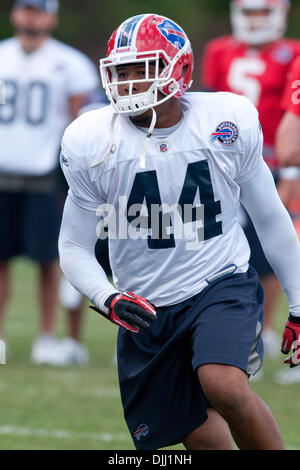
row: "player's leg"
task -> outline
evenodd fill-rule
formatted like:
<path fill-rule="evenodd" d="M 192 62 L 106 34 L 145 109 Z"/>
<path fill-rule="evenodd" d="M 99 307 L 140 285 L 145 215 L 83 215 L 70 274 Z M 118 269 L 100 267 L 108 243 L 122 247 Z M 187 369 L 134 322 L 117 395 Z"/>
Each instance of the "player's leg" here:
<path fill-rule="evenodd" d="M 64 276 L 60 276 L 59 298 L 61 306 L 63 307 L 66 312 L 67 328 L 68 333 L 66 337 L 58 342 L 57 352 L 52 358 L 51 364 L 58 366 L 67 366 L 73 364 L 84 364 L 88 362 L 89 358 L 88 350 L 81 344 L 82 330 L 82 324 L 84 313 L 83 309 L 84 304 L 82 295 L 70 284 Z"/>
<path fill-rule="evenodd" d="M 46 192 L 38 192 L 32 191 L 27 193 L 26 198 L 26 211 L 24 211 L 23 232 L 25 251 L 27 256 L 38 264 L 39 270 L 38 296 L 40 305 L 39 335 L 32 348 L 32 360 L 36 363 L 51 363 L 52 355 L 56 353 L 57 343 L 55 336 L 56 317 L 58 304 L 59 273 L 58 260 L 58 236 L 61 217 L 58 198 L 55 192 L 50 190 Z"/>
<path fill-rule="evenodd" d="M 55 329 L 57 309 L 57 304 L 59 280 L 59 272 L 58 265 L 56 261 L 41 263 L 40 266 L 39 293 L 40 307 L 40 335 L 55 335 Z"/>
<path fill-rule="evenodd" d="M 265 299 L 264 306 L 264 325 L 262 333 L 263 343 L 264 341 L 265 354 L 272 358 L 279 355 L 280 349 L 280 343 L 279 336 L 275 330 L 275 321 L 276 311 L 280 298 L 282 290 L 279 282 L 277 278 L 273 273 L 268 275 L 260 276 L 260 280 L 264 290 Z"/>
<path fill-rule="evenodd" d="M 231 433 L 227 423 L 220 415 L 217 411 L 212 408 L 207 408 L 208 419 L 201 425 L 184 438 L 183 443 L 187 450 L 233 450 L 233 443 Z"/>
<path fill-rule="evenodd" d="M 261 398 L 253 392 L 248 382 L 248 377 L 246 373 L 235 367 L 218 364 L 207 364 L 198 367 L 198 376 L 202 387 L 205 394 L 215 409 L 227 422 L 237 445 L 242 450 L 284 450 L 284 444 L 277 424 L 270 410 Z"/>
<path fill-rule="evenodd" d="M 9 263 L 7 262 L 0 261 L 0 338 L 4 338 L 4 323 L 7 303 L 10 293 L 10 282 L 9 267 Z"/>
<path fill-rule="evenodd" d="M 211 285 L 207 290 L 201 305 L 201 312 L 193 326 L 192 344 L 193 358 L 193 367 L 197 371 L 202 390 L 211 405 L 228 423 L 238 446 L 242 449 L 280 449 L 284 447 L 276 422 L 265 404 L 252 390 L 248 382 L 248 377 L 255 374 L 261 368 L 263 356 L 263 348 L 261 336 L 263 321 L 263 303 L 264 299 L 263 290 L 257 274 L 252 267 L 246 273 L 236 274 L 218 281 Z"/>
<path fill-rule="evenodd" d="M 69 309 L 67 313 L 68 317 L 68 329 L 69 337 L 74 339 L 75 341 L 80 342 L 81 340 L 82 335 L 83 305 L 81 304 L 77 308 Z"/>
<path fill-rule="evenodd" d="M 198 304 L 201 298 L 201 293 L 193 298 L 170 307 L 161 307 L 157 309 L 157 321 L 149 328 L 136 336 L 120 328 L 118 336 L 118 372 L 124 415 L 135 446 L 139 450 L 152 450 L 170 446 L 183 441 L 188 449 L 226 449 L 232 447 L 232 440 L 228 427 L 222 418 L 210 409 L 210 405 L 203 393 L 196 373 L 193 369 L 191 362 L 190 333 L 194 318 L 199 314 Z"/>
<path fill-rule="evenodd" d="M 20 224 L 21 215 L 23 210 L 22 198 L 22 194 L 18 193 L 2 191 L 0 189 L 0 212 L 1 216 L 0 231 L 0 337 L 4 337 L 4 326 L 7 303 L 10 295 L 10 262 L 12 258 L 20 254 L 21 254 L 21 236 L 22 228 Z M 0 180 L 3 185 L 3 179 L 7 179 L 2 174 Z"/>

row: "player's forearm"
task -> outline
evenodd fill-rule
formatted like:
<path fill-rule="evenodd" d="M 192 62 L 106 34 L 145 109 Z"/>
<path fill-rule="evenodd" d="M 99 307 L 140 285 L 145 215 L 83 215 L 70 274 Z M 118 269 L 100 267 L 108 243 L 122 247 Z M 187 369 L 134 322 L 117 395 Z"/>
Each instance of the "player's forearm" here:
<path fill-rule="evenodd" d="M 109 296 L 117 292 L 108 279 L 104 271 L 97 261 L 95 256 L 94 249 L 97 239 L 96 232 L 96 219 L 95 214 L 80 208 L 68 198 L 66 202 L 59 240 L 59 251 L 61 268 L 66 277 L 73 286 L 80 292 L 90 299 L 93 304 L 105 311 L 104 303 Z"/>
<path fill-rule="evenodd" d="M 241 196 L 242 202 L 249 214 L 255 227 L 266 256 L 275 272 L 285 292 L 289 303 L 290 311 L 293 315 L 300 316 L 300 245 L 290 217 L 280 200 L 271 175 L 268 168 L 265 167 L 251 180 L 245 183 L 241 187 Z"/>
<path fill-rule="evenodd" d="M 73 242 L 62 237 L 59 244 L 60 260 L 60 265 L 64 274 L 69 281 L 77 290 L 90 299 L 93 304 L 97 306 L 101 310 L 106 310 L 104 304 L 109 296 L 117 292 L 116 290 L 108 280 L 104 271 L 96 260 L 93 250 L 89 250 L 85 248 L 80 247 Z"/>

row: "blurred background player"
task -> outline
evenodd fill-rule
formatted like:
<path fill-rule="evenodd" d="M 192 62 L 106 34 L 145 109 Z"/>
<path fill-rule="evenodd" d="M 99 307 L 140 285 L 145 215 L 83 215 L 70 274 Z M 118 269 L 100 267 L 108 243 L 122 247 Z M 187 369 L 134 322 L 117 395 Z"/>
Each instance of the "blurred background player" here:
<path fill-rule="evenodd" d="M 231 5 L 231 22 L 233 34 L 215 39 L 208 43 L 204 52 L 201 71 L 201 84 L 206 90 L 217 91 L 226 91 L 244 95 L 257 107 L 264 135 L 264 158 L 272 172 L 277 185 L 278 192 L 283 202 L 287 207 L 295 189 L 295 172 L 289 169 L 285 170 L 280 169 L 278 160 L 275 150 L 275 133 L 283 114 L 280 103 L 291 64 L 300 53 L 300 41 L 283 38 L 286 31 L 290 4 L 288 0 L 232 0 Z M 280 338 L 274 330 L 274 318 L 281 291 L 278 281 L 265 257 L 251 220 L 245 213 L 241 211 L 241 221 L 251 247 L 251 255 L 250 264 L 255 267 L 258 272 L 265 291 L 264 321 L 263 338 L 266 356 L 274 357 L 280 349 Z"/>
<path fill-rule="evenodd" d="M 59 278 L 57 242 L 61 216 L 61 203 L 56 183 L 56 175 L 61 137 L 65 128 L 71 120 L 77 116 L 87 93 L 98 87 L 98 74 L 91 61 L 82 53 L 50 37 L 58 22 L 58 0 L 16 0 L 11 13 L 11 21 L 15 30 L 15 37 L 0 42 L 0 79 L 5 82 L 6 92 L 6 103 L 0 107 L 0 206 L 2 221 L 0 228 L 0 336 L 4 336 L 4 321 L 5 311 L 10 292 L 10 262 L 15 256 L 24 255 L 39 264 L 39 288 L 40 316 L 39 335 L 33 345 L 31 357 L 35 363 L 51 363 L 51 356 L 57 345 L 54 334 L 58 294 Z"/>
<path fill-rule="evenodd" d="M 281 165 L 286 166 L 292 166 L 294 165 L 300 167 L 300 56 L 294 62 L 288 80 L 282 102 L 282 106 L 285 113 L 277 130 L 276 143 L 276 151 Z"/>
<path fill-rule="evenodd" d="M 298 167 L 298 172 L 297 192 L 289 207 L 300 240 L 300 56 L 294 62 L 291 70 L 283 97 L 282 106 L 285 113 L 278 128 L 276 138 L 276 150 L 280 163 L 285 166 L 294 165 Z M 300 368 L 287 369 L 285 369 L 275 374 L 275 381 L 282 384 L 300 383 Z"/>

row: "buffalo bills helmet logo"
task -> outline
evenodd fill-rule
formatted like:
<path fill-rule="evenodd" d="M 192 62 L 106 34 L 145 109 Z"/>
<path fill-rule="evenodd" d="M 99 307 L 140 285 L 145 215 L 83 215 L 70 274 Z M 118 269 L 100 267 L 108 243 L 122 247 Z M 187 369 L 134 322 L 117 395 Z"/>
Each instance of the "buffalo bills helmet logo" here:
<path fill-rule="evenodd" d="M 140 441 L 141 437 L 145 437 L 149 433 L 149 429 L 147 425 L 143 424 L 142 423 L 134 433 L 134 437 L 138 440 L 136 441 Z"/>
<path fill-rule="evenodd" d="M 221 144 L 226 145 L 230 145 L 234 143 L 238 138 L 239 133 L 237 127 L 234 123 L 230 122 L 223 122 L 217 127 L 216 131 L 211 134 L 211 142 L 215 142 L 217 139 Z"/>
<path fill-rule="evenodd" d="M 169 42 L 179 50 L 183 47 L 186 41 L 186 36 L 183 30 L 175 23 L 174 22 L 167 19 L 164 19 L 161 23 L 157 25 L 157 27 L 160 32 L 167 40 Z"/>

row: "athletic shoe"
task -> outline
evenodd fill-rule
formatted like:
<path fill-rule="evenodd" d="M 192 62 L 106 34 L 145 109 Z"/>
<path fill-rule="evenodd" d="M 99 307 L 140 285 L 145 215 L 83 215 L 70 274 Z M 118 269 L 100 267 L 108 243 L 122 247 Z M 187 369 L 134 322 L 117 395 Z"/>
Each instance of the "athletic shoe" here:
<path fill-rule="evenodd" d="M 284 370 L 280 371 L 279 371 L 275 374 L 274 379 L 275 382 L 283 385 L 287 385 L 295 383 L 300 383 L 300 366 L 298 366 L 294 368 L 290 368 L 287 366 L 288 368 Z"/>
<path fill-rule="evenodd" d="M 75 364 L 86 364 L 89 360 L 89 355 L 87 350 L 81 343 L 77 341 L 72 338 L 66 338 L 58 342 L 56 347 L 51 356 L 49 363 L 54 366 L 67 366 Z"/>
<path fill-rule="evenodd" d="M 31 355 L 31 359 L 33 363 L 38 364 L 50 364 L 54 353 L 57 347 L 58 341 L 56 338 L 51 335 L 42 335 L 35 340 L 32 347 Z"/>

